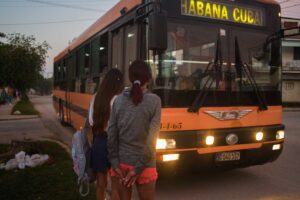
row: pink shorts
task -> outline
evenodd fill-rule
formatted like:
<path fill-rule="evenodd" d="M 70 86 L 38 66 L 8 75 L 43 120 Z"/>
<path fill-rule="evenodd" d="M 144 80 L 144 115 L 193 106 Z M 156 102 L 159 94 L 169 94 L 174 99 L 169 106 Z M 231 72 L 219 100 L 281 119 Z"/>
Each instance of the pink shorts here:
<path fill-rule="evenodd" d="M 142 184 L 146 184 L 157 180 L 158 176 L 156 169 L 157 168 L 145 168 L 142 172 L 138 177 L 136 181 L 137 183 L 141 185 Z M 125 174 L 134 169 L 134 166 L 129 165 L 125 164 L 120 164 L 120 170 L 125 173 Z M 110 171 L 110 175 L 113 177 L 117 176 L 116 172 L 112 169 Z"/>

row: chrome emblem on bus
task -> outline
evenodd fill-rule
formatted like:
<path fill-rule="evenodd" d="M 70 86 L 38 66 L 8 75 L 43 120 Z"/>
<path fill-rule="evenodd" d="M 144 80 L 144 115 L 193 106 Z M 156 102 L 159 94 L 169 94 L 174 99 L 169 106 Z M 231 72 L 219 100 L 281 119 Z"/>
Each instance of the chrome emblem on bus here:
<path fill-rule="evenodd" d="M 227 144 L 232 145 L 237 144 L 239 139 L 237 135 L 235 134 L 229 134 L 226 138 L 226 140 Z"/>
<path fill-rule="evenodd" d="M 247 115 L 254 110 L 233 110 L 231 111 L 203 111 L 207 114 L 221 121 L 232 120 L 238 120 Z"/>

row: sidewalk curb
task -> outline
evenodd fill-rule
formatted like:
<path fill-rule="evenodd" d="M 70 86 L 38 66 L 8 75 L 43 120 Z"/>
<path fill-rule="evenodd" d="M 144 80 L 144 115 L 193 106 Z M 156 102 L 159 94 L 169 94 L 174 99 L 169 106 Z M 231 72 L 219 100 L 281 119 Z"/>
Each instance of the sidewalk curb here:
<path fill-rule="evenodd" d="M 29 115 L 31 116 L 17 116 L 19 117 L 15 116 L 5 117 L 1 118 L 0 116 L 0 121 L 10 121 L 23 120 L 32 119 L 36 119 L 40 117 L 37 115 L 31 115 L 33 116 Z"/>
<path fill-rule="evenodd" d="M 70 158 L 72 154 L 71 151 L 71 146 L 70 146 L 57 138 L 43 137 L 39 137 L 41 138 L 37 138 L 34 140 L 31 141 L 46 141 L 55 143 L 62 147 L 70 156 Z"/>

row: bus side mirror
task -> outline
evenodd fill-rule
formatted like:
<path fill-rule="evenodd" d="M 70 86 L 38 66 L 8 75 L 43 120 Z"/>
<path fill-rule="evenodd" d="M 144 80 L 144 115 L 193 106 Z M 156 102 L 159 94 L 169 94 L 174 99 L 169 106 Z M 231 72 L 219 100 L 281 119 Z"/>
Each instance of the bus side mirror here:
<path fill-rule="evenodd" d="M 167 48 L 167 20 L 165 15 L 161 13 L 153 13 L 153 14 L 149 16 L 149 31 L 148 46 L 150 50 L 159 51 L 165 51 Z"/>
<path fill-rule="evenodd" d="M 271 58 L 269 64 L 271 66 L 280 66 L 281 62 L 281 58 L 280 53 L 281 49 L 280 48 L 280 40 L 275 40 L 277 41 L 273 41 L 270 46 L 271 46 L 271 52 L 270 50 L 271 56 Z"/>

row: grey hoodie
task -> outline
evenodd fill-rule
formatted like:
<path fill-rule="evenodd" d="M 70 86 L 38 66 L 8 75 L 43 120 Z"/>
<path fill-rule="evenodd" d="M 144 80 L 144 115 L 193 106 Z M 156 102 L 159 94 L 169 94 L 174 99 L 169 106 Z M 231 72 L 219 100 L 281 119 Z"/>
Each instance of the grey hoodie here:
<path fill-rule="evenodd" d="M 114 170 L 119 167 L 120 163 L 122 163 L 134 166 L 135 174 L 140 174 L 146 167 L 156 167 L 156 155 L 155 148 L 157 135 L 160 129 L 161 107 L 161 101 L 158 96 L 147 91 L 144 91 L 143 101 L 139 105 L 134 105 L 130 97 L 130 90 L 125 90 L 122 94 L 117 97 L 113 104 L 108 127 L 108 147 L 109 159 Z"/>

